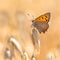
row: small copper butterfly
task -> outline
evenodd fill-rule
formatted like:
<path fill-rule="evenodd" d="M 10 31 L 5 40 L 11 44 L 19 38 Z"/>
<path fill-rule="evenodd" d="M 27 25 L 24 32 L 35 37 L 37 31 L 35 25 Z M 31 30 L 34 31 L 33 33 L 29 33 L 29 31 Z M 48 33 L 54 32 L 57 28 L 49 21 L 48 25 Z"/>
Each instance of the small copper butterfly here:
<path fill-rule="evenodd" d="M 34 20 L 33 19 L 32 24 L 41 34 L 41 32 L 45 33 L 45 30 L 46 32 L 49 27 L 49 24 L 48 23 L 50 19 L 50 12 L 49 12 L 47 13 L 46 13 L 38 17 Z"/>

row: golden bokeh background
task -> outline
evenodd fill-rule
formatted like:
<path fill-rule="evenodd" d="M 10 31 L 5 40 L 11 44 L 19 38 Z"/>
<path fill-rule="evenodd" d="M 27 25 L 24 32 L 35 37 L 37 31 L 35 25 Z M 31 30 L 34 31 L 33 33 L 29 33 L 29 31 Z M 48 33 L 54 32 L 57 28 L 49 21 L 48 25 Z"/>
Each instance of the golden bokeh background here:
<path fill-rule="evenodd" d="M 32 22 L 31 24 L 32 19 L 33 19 L 41 15 L 42 14 L 47 13 L 45 12 L 49 12 L 51 13 L 51 17 L 49 23 L 49 28 L 45 34 L 41 33 L 40 35 L 39 33 L 39 37 L 41 42 L 40 49 L 39 47 L 40 51 L 39 54 L 35 54 L 37 60 L 47 60 L 46 57 L 47 53 L 52 51 L 53 52 L 55 53 L 55 49 L 56 50 L 58 49 L 56 48 L 59 44 L 60 46 L 60 32 L 59 34 L 60 30 L 60 0 L 0 0 L 0 12 L 6 12 L 8 15 L 10 19 L 9 20 L 10 24 L 6 25 L 8 24 L 2 25 L 0 27 L 0 44 L 1 42 L 0 49 L 0 58 L 1 56 L 0 60 L 4 60 L 3 56 L 4 56 L 3 54 L 4 48 L 8 46 L 7 41 L 8 39 L 11 35 L 15 37 L 19 40 L 19 43 L 20 41 L 22 45 L 24 50 L 27 51 L 27 52 L 29 56 L 30 57 L 31 57 L 34 51 L 34 46 L 32 42 L 31 33 L 31 26 Z M 21 20 L 19 25 L 17 22 L 18 22 L 16 17 L 17 15 L 17 13 L 21 13 L 24 18 L 22 22 Z M 18 51 L 16 50 L 15 52 L 17 60 L 21 59 L 20 58 L 20 55 Z M 56 59 L 57 60 L 59 60 L 60 59 L 58 55 Z"/>

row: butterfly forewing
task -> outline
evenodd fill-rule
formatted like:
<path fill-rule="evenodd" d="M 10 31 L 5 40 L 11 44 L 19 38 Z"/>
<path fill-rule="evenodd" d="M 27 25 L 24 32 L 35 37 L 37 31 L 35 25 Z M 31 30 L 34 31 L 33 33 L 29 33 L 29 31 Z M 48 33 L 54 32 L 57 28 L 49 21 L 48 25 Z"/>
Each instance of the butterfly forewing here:
<path fill-rule="evenodd" d="M 47 14 L 44 14 L 38 17 L 34 20 L 34 22 L 38 22 L 42 21 L 45 22 L 49 22 L 50 17 L 50 13 L 45 13 Z"/>

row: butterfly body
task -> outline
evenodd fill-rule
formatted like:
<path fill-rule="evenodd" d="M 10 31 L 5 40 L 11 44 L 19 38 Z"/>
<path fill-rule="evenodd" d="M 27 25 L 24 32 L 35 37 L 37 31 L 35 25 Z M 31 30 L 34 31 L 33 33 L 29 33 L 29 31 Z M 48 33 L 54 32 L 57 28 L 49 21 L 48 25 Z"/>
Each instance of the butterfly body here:
<path fill-rule="evenodd" d="M 48 24 L 50 17 L 50 13 L 46 13 L 46 14 L 40 16 L 31 22 L 33 22 L 32 26 L 33 25 L 36 29 L 38 29 L 39 32 L 41 33 L 41 32 L 45 33 L 45 30 L 46 32 L 49 27 L 49 24 Z"/>

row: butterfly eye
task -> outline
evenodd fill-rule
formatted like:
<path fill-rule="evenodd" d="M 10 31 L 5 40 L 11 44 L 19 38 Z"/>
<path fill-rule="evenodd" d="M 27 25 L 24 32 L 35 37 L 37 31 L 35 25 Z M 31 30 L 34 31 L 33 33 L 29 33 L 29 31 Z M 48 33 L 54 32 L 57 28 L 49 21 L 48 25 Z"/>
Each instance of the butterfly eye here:
<path fill-rule="evenodd" d="M 34 20 L 31 21 L 34 22 Z"/>

